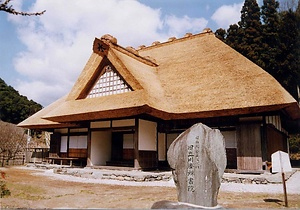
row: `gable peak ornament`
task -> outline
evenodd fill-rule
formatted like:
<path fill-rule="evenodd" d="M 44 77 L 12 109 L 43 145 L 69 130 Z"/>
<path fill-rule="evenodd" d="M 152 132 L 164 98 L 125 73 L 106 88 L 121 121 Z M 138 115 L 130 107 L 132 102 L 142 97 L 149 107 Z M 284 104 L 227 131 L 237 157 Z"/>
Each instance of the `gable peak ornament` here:
<path fill-rule="evenodd" d="M 93 47 L 93 51 L 98 54 L 102 56 L 108 55 L 107 54 L 109 48 L 109 45 L 101 40 L 96 38 L 95 39 Z"/>
<path fill-rule="evenodd" d="M 102 56 L 106 56 L 107 54 L 109 49 L 109 45 L 112 44 L 116 45 L 117 43 L 117 39 L 114 37 L 108 34 L 104 34 L 100 39 L 96 38 L 95 38 L 93 47 L 93 51 L 98 54 Z"/>

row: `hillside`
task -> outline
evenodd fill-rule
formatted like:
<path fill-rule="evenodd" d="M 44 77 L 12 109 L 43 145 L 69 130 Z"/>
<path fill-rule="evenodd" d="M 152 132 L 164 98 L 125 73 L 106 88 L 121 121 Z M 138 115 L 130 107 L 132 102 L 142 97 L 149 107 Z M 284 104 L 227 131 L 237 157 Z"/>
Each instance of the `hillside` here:
<path fill-rule="evenodd" d="M 0 120 L 12 123 L 17 124 L 41 109 L 42 109 L 42 106 L 32 100 L 27 100 L 29 99 L 25 96 L 20 95 L 18 91 L 16 91 L 13 87 L 9 86 L 5 83 L 5 81 L 0 78 Z"/>

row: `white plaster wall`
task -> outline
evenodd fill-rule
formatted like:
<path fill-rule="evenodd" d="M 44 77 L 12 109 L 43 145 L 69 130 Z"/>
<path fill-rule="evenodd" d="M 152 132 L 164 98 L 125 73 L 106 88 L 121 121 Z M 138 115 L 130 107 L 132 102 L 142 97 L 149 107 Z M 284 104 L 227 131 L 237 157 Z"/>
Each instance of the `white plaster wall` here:
<path fill-rule="evenodd" d="M 135 119 L 127 119 L 123 120 L 116 120 L 112 121 L 112 127 L 119 127 L 134 126 L 135 124 Z"/>
<path fill-rule="evenodd" d="M 62 128 L 64 129 L 55 129 L 54 132 L 63 134 L 67 134 L 68 133 L 68 129 L 66 128 Z"/>
<path fill-rule="evenodd" d="M 165 138 L 166 134 L 164 133 L 158 133 L 158 159 L 159 161 L 163 161 L 166 160 L 166 145 Z"/>
<path fill-rule="evenodd" d="M 139 122 L 138 134 L 138 138 L 139 142 L 138 141 L 139 149 L 139 150 L 154 151 L 156 151 L 156 143 L 157 127 L 157 123 L 140 119 Z"/>
<path fill-rule="evenodd" d="M 93 131 L 91 134 L 91 161 L 92 165 L 106 165 L 106 161 L 109 161 L 111 158 L 111 132 L 109 131 Z"/>
<path fill-rule="evenodd" d="M 74 128 L 70 129 L 70 133 L 75 132 L 88 132 L 88 128 L 75 128 L 73 129 Z"/>
<path fill-rule="evenodd" d="M 95 122 L 91 122 L 90 124 L 90 128 L 109 128 L 110 126 L 110 121 L 97 121 Z"/>

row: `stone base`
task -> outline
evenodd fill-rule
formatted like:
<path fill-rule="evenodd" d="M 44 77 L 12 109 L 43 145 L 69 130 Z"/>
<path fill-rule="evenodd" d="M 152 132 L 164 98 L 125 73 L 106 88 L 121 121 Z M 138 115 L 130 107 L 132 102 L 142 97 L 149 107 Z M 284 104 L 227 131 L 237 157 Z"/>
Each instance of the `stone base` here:
<path fill-rule="evenodd" d="M 159 201 L 154 203 L 151 208 L 152 209 L 220 209 L 224 208 L 220 206 L 219 205 L 214 207 L 209 207 L 201 206 L 193 204 L 180 202 L 169 201 L 163 200 L 164 201 Z"/>

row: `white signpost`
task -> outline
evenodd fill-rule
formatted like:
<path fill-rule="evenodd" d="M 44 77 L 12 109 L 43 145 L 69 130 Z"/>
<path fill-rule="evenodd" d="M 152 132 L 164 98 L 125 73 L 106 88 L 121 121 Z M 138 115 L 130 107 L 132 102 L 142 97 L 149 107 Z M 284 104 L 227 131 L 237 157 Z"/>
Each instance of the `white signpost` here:
<path fill-rule="evenodd" d="M 284 194 L 285 202 L 285 206 L 288 207 L 287 195 L 286 188 L 285 176 L 285 172 L 291 172 L 292 170 L 288 153 L 283 152 L 281 151 L 277 151 L 271 155 L 272 163 L 272 173 L 277 173 L 277 172 L 282 174 L 282 179 Z"/>

